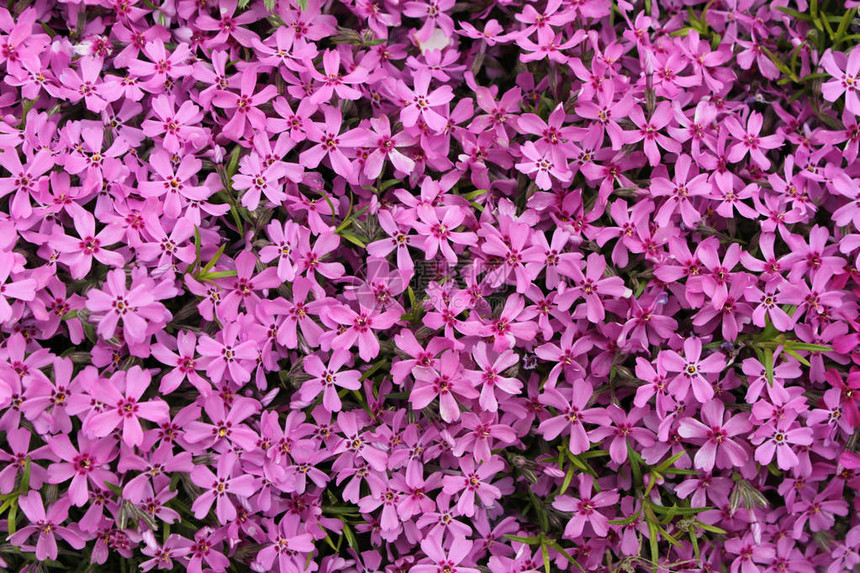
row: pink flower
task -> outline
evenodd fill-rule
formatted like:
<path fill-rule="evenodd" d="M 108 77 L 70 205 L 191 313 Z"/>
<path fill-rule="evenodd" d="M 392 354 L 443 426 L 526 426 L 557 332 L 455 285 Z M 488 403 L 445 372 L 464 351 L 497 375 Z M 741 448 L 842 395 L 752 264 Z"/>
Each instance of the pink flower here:
<path fill-rule="evenodd" d="M 634 408 L 628 413 L 615 404 L 611 404 L 605 411 L 610 420 L 605 420 L 601 426 L 589 432 L 588 437 L 591 441 L 598 442 L 608 437 L 614 436 L 609 445 L 610 457 L 614 463 L 623 464 L 628 459 L 628 448 L 633 448 L 633 441 L 647 448 L 655 444 L 654 434 L 646 428 L 637 426 L 637 422 L 646 414 L 646 410 L 641 408 Z"/>
<path fill-rule="evenodd" d="M 559 415 L 543 420 L 539 425 L 538 430 L 546 440 L 553 440 L 563 433 L 569 438 L 568 447 L 572 454 L 579 454 L 589 450 L 591 446 L 588 435 L 582 422 L 599 425 L 609 425 L 611 421 L 610 417 L 603 408 L 586 408 L 593 395 L 593 390 L 588 382 L 580 379 L 572 383 L 571 398 L 569 402 L 557 388 L 547 388 L 541 395 L 539 399 L 542 404 L 555 408 Z"/>
<path fill-rule="evenodd" d="M 666 350 L 660 351 L 657 360 L 668 372 L 678 372 L 670 381 L 669 390 L 680 403 L 687 399 L 691 385 L 695 398 L 703 405 L 714 397 L 714 387 L 708 380 L 706 375 L 721 372 L 725 366 L 725 360 L 721 354 L 715 353 L 702 359 L 702 343 L 700 339 L 694 337 L 684 340 L 684 357 L 673 350 Z"/>
<path fill-rule="evenodd" d="M 797 416 L 786 416 L 773 421 L 768 422 L 753 433 L 752 438 L 754 444 L 759 444 L 755 451 L 755 460 L 762 465 L 767 465 L 776 457 L 778 467 L 783 470 L 787 470 L 796 466 L 799 460 L 797 454 L 792 446 L 810 446 L 813 442 L 813 434 L 812 429 L 798 426 L 795 421 Z"/>
<path fill-rule="evenodd" d="M 443 491 L 448 495 L 460 494 L 456 507 L 459 514 L 469 517 L 474 516 L 477 510 L 476 497 L 487 508 L 492 507 L 496 500 L 500 499 L 502 495 L 500 489 L 490 483 L 493 477 L 504 469 L 505 465 L 501 458 L 495 456 L 476 467 L 474 460 L 471 456 L 463 456 L 459 461 L 461 475 L 448 475 L 443 478 Z"/>
<path fill-rule="evenodd" d="M 579 474 L 579 498 L 562 494 L 553 501 L 553 507 L 561 511 L 574 513 L 565 526 L 564 536 L 569 539 L 578 539 L 581 535 L 586 524 L 590 525 L 597 536 L 603 537 L 609 532 L 608 518 L 601 513 L 599 509 L 614 505 L 619 501 L 620 495 L 613 491 L 602 491 L 596 494 L 592 495 L 594 484 L 594 478 L 587 474 Z"/>
<path fill-rule="evenodd" d="M 338 333 L 332 338 L 331 343 L 332 348 L 347 350 L 357 344 L 360 358 L 368 362 L 379 354 L 379 340 L 373 330 L 387 330 L 400 320 L 401 313 L 394 309 L 380 311 L 376 309 L 368 311 L 363 308 L 361 312 L 357 312 L 344 305 L 337 305 L 329 308 L 327 314 L 335 322 L 345 326 L 343 332 Z"/>
<path fill-rule="evenodd" d="M 400 112 L 400 119 L 405 127 L 409 128 L 415 126 L 419 119 L 423 120 L 430 129 L 438 133 L 446 129 L 447 123 L 446 118 L 432 108 L 449 103 L 455 96 L 450 86 L 444 85 L 430 92 L 429 88 L 432 77 L 428 70 L 419 70 L 414 73 L 414 88 L 410 89 L 406 84 L 400 81 L 395 88 L 395 92 L 402 102 L 402 108 Z"/>
<path fill-rule="evenodd" d="M 194 501 L 190 509 L 198 519 L 202 519 L 208 514 L 213 503 L 216 504 L 216 516 L 221 524 L 226 524 L 235 519 L 237 514 L 236 509 L 229 496 L 233 495 L 248 499 L 259 489 L 259 483 L 257 478 L 248 474 L 234 475 L 238 459 L 234 453 L 229 452 L 221 455 L 218 462 L 217 475 L 204 465 L 198 465 L 193 468 L 190 475 L 193 483 L 205 490 Z"/>
<path fill-rule="evenodd" d="M 739 442 L 730 438 L 752 431 L 753 427 L 747 414 L 740 414 L 723 421 L 725 409 L 723 402 L 715 398 L 702 406 L 702 417 L 705 423 L 689 417 L 680 419 L 678 433 L 685 438 L 702 439 L 706 440 L 697 451 L 694 460 L 695 466 L 711 473 L 716 461 L 718 468 L 741 467 L 748 459 L 748 453 Z"/>
<path fill-rule="evenodd" d="M 122 426 L 122 439 L 125 444 L 131 446 L 140 445 L 143 441 L 143 432 L 140 419 L 148 420 L 158 424 L 167 420 L 169 416 L 169 408 L 167 403 L 161 400 L 140 401 L 140 399 L 152 380 L 150 372 L 134 365 L 130 370 L 117 372 L 110 379 L 111 384 L 91 384 L 87 391 L 96 394 L 105 405 L 104 410 L 87 418 L 84 429 L 97 437 L 107 436 L 120 425 Z"/>
<path fill-rule="evenodd" d="M 570 182 L 572 178 L 572 174 L 568 169 L 566 163 L 558 163 L 556 158 L 554 158 L 550 148 L 546 148 L 541 150 L 533 142 L 526 142 L 521 149 L 524 158 L 530 160 L 516 165 L 517 170 L 525 174 L 535 174 L 535 182 L 540 189 L 547 190 L 552 189 L 552 177 L 564 183 Z"/>
<path fill-rule="evenodd" d="M 107 272 L 106 291 L 93 289 L 88 291 L 86 306 L 92 313 L 98 324 L 97 333 L 108 339 L 114 336 L 118 323 L 122 319 L 124 336 L 129 342 L 143 342 L 152 328 L 169 320 L 170 314 L 162 304 L 156 301 L 156 297 L 153 291 L 153 285 L 145 281 L 132 281 L 131 291 L 126 288 L 126 279 L 124 271 L 118 269 Z M 158 296 L 169 297 L 171 293 L 162 289 Z"/>
<path fill-rule="evenodd" d="M 10 543 L 23 548 L 23 545 L 32 534 L 38 533 L 38 540 L 35 547 L 36 558 L 41 561 L 57 559 L 59 549 L 57 545 L 56 536 L 60 537 L 75 549 L 79 550 L 85 547 L 85 539 L 72 528 L 60 525 L 67 519 L 70 504 L 68 498 L 61 498 L 48 509 L 47 514 L 39 491 L 31 491 L 27 494 L 18 498 L 18 505 L 31 524 L 22 528 L 9 537 Z"/>
<path fill-rule="evenodd" d="M 441 538 L 426 538 L 421 541 L 422 550 L 432 564 L 416 564 L 410 568 L 415 573 L 435 573 L 442 571 L 449 573 L 478 573 L 479 569 L 469 567 L 459 566 L 472 551 L 473 541 L 461 536 L 455 536 L 448 551 L 444 551 L 444 546 L 441 542 Z"/>
<path fill-rule="evenodd" d="M 771 164 L 765 155 L 767 150 L 779 148 L 782 144 L 784 139 L 782 135 L 778 134 L 766 136 L 760 136 L 763 123 L 763 118 L 761 114 L 756 112 L 751 112 L 748 118 L 747 127 L 743 127 L 737 119 L 731 116 L 726 119 L 725 125 L 729 132 L 738 142 L 731 147 L 728 154 L 728 162 L 735 163 L 740 161 L 749 153 L 752 161 L 762 169 L 769 169 Z"/>
<path fill-rule="evenodd" d="M 420 366 L 411 371 L 416 381 L 409 398 L 413 408 L 420 409 L 428 406 L 434 399 L 438 398 L 440 415 L 447 422 L 459 421 L 461 411 L 454 394 L 466 399 L 479 398 L 479 393 L 465 377 L 460 362 L 458 353 L 454 351 L 445 351 L 434 363 L 431 367 Z"/>
<path fill-rule="evenodd" d="M 847 58 L 840 52 L 827 51 L 822 57 L 820 63 L 833 79 L 822 84 L 821 93 L 826 100 L 833 102 L 845 93 L 845 108 L 855 115 L 860 115 L 860 64 L 860 51 L 853 49 Z"/>
<path fill-rule="evenodd" d="M 113 440 L 91 440 L 84 435 L 78 436 L 79 450 L 74 447 L 67 435 L 59 434 L 47 440 L 50 451 L 62 461 L 48 466 L 48 482 L 54 484 L 63 483 L 71 479 L 68 491 L 71 504 L 78 507 L 84 506 L 89 499 L 88 483 L 92 484 L 96 491 L 107 488 L 106 483 L 113 483 L 119 480 L 109 470 L 109 463 L 118 456 Z"/>
<path fill-rule="evenodd" d="M 323 394 L 323 405 L 329 412 L 340 412 L 342 405 L 338 393 L 337 387 L 352 390 L 358 390 L 362 387 L 360 383 L 361 373 L 356 370 L 340 371 L 349 358 L 349 353 L 341 351 L 334 351 L 331 356 L 328 365 L 324 365 L 319 356 L 315 354 L 306 357 L 303 364 L 305 371 L 313 377 L 309 380 L 303 382 L 300 391 L 301 400 L 305 402 L 311 401 L 321 393 Z"/>

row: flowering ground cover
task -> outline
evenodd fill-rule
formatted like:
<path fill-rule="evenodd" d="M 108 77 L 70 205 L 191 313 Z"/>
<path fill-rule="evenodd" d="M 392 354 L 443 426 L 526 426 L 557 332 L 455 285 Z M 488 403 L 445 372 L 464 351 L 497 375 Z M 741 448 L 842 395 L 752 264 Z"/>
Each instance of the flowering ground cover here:
<path fill-rule="evenodd" d="M 178 571 L 494 573 L 569 571 L 842 572 L 860 566 L 860 367 L 858 307 L 860 272 L 860 23 L 857 2 L 834 0 L 342 0 L 15 0 L 0 8 L 0 566 L 10 571 Z"/>

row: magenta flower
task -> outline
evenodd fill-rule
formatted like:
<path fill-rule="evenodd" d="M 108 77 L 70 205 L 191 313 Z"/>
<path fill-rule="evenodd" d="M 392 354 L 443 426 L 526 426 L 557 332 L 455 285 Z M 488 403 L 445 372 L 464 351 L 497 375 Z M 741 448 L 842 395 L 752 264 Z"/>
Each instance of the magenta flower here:
<path fill-rule="evenodd" d="M 414 79 L 414 88 L 410 89 L 405 83 L 399 81 L 394 91 L 403 104 L 400 113 L 400 120 L 406 128 L 414 127 L 420 118 L 432 131 L 438 133 L 444 130 L 448 123 L 446 118 L 433 108 L 447 104 L 455 97 L 450 86 L 446 85 L 441 86 L 431 92 L 429 88 L 432 77 L 429 71 L 420 70 L 415 72 Z"/>
<path fill-rule="evenodd" d="M 673 182 L 663 177 L 652 178 L 650 191 L 653 196 L 658 197 L 664 196 L 668 197 L 655 215 L 654 219 L 657 224 L 664 227 L 668 225 L 673 214 L 679 212 L 685 225 L 692 227 L 701 219 L 701 215 L 692 202 L 692 197 L 703 196 L 710 194 L 711 188 L 707 181 L 708 177 L 707 173 L 690 173 L 692 161 L 690 156 L 683 154 L 678 157 L 674 167 L 675 173 Z"/>
<path fill-rule="evenodd" d="M 175 101 L 167 96 L 161 95 L 152 100 L 152 109 L 156 119 L 149 119 L 142 122 L 141 127 L 144 135 L 151 138 L 161 136 L 165 150 L 171 153 L 178 153 L 185 142 L 191 142 L 198 145 L 203 143 L 206 136 L 205 130 L 196 126 L 204 116 L 200 108 L 191 101 L 186 101 L 181 104 L 178 110 L 174 111 Z"/>
<path fill-rule="evenodd" d="M 129 446 L 140 445 L 143 441 L 143 430 L 139 419 L 143 419 L 159 424 L 167 420 L 169 416 L 169 408 L 167 403 L 161 400 L 140 401 L 140 399 L 149 386 L 151 379 L 150 372 L 134 365 L 130 370 L 117 372 L 110 378 L 111 384 L 99 385 L 91 384 L 88 390 L 91 394 L 95 393 L 105 405 L 104 410 L 87 418 L 84 429 L 97 437 L 108 436 L 116 427 L 122 426 L 122 442 Z"/>
<path fill-rule="evenodd" d="M 714 388 L 707 378 L 708 374 L 721 372 L 725 367 L 725 361 L 721 353 L 715 353 L 702 359 L 702 341 L 696 337 L 684 340 L 684 357 L 673 350 L 666 350 L 660 351 L 657 360 L 667 372 L 678 372 L 670 381 L 669 390 L 679 403 L 686 400 L 691 386 L 696 399 L 703 405 L 714 397 Z"/>
<path fill-rule="evenodd" d="M 277 95 L 277 88 L 272 85 L 268 85 L 257 91 L 258 70 L 253 66 L 247 66 L 242 73 L 238 94 L 228 91 L 220 92 L 214 96 L 212 102 L 215 106 L 229 111 L 233 114 L 223 127 L 223 134 L 234 141 L 238 141 L 243 138 L 248 127 L 257 130 L 264 130 L 266 126 L 266 117 L 264 112 L 260 110 L 259 106 L 269 101 Z"/>
<path fill-rule="evenodd" d="M 157 302 L 151 284 L 141 281 L 136 286 L 133 280 L 131 290 L 126 289 L 126 279 L 124 271 L 118 269 L 107 272 L 105 291 L 95 289 L 88 291 L 86 306 L 92 313 L 98 324 L 97 333 L 106 338 L 114 337 L 118 323 L 122 319 L 123 333 L 127 340 L 141 342 L 146 339 L 151 326 L 165 323 L 169 318 L 169 313 L 161 303 Z M 159 296 L 169 296 L 170 293 L 162 290 Z"/>
<path fill-rule="evenodd" d="M 113 440 L 100 439 L 93 441 L 82 435 L 78 438 L 79 450 L 74 447 L 67 435 L 60 434 L 50 438 L 47 444 L 51 452 L 63 461 L 48 466 L 48 482 L 54 484 L 63 483 L 71 479 L 68 491 L 71 504 L 78 507 L 84 506 L 89 499 L 90 490 L 87 484 L 91 484 L 95 490 L 107 489 L 106 483 L 114 483 L 118 479 L 108 470 L 109 464 L 117 455 Z"/>
<path fill-rule="evenodd" d="M 249 381 L 251 377 L 252 361 L 257 360 L 257 343 L 253 340 L 240 340 L 241 327 L 238 323 L 232 322 L 220 333 L 217 341 L 205 335 L 198 340 L 197 350 L 206 360 L 206 372 L 210 379 L 221 380 L 226 372 L 235 381 L 241 383 Z"/>
<path fill-rule="evenodd" d="M 365 161 L 363 172 L 365 176 L 371 179 L 375 179 L 382 173 L 385 159 L 388 159 L 397 171 L 403 173 L 411 173 L 415 165 L 413 160 L 398 149 L 414 145 L 415 139 L 405 131 L 392 135 L 390 121 L 387 116 L 369 119 L 372 131 L 376 138 L 376 146 L 370 153 Z"/>
<path fill-rule="evenodd" d="M 477 241 L 477 235 L 469 231 L 455 231 L 464 221 L 465 215 L 459 208 L 448 209 L 441 215 L 435 210 L 427 210 L 419 211 L 419 220 L 412 223 L 413 228 L 421 235 L 425 237 L 423 246 L 426 260 L 432 260 L 440 250 L 446 260 L 452 263 L 457 262 L 457 256 L 450 243 L 462 245 L 474 245 Z"/>
<path fill-rule="evenodd" d="M 581 298 L 585 299 L 586 315 L 588 320 L 595 323 L 604 320 L 605 312 L 602 296 L 621 297 L 627 298 L 632 295 L 632 291 L 624 285 L 623 279 L 617 276 L 609 277 L 604 277 L 604 271 L 606 267 L 605 259 L 598 253 L 593 253 L 588 256 L 583 273 L 582 260 L 575 261 L 570 259 L 563 260 L 559 266 L 559 271 L 562 275 L 572 278 L 574 282 L 573 288 L 563 291 L 558 300 L 559 308 L 563 310 L 568 308 L 576 301 Z"/>
<path fill-rule="evenodd" d="M 492 507 L 502 495 L 500 489 L 490 483 L 493 477 L 504 469 L 505 464 L 498 456 L 494 456 L 489 460 L 477 466 L 472 457 L 466 456 L 459 459 L 461 475 L 448 475 L 443 478 L 443 491 L 448 495 L 460 494 L 456 507 L 458 514 L 472 517 L 477 512 L 476 498 L 487 508 Z"/>
<path fill-rule="evenodd" d="M 646 119 L 642 110 L 639 106 L 633 106 L 630 111 L 630 118 L 639 130 L 628 131 L 624 132 L 624 143 L 632 143 L 643 141 L 644 151 L 652 167 L 656 167 L 661 161 L 660 152 L 658 146 L 671 153 L 680 153 L 682 148 L 679 142 L 659 132 L 669 124 L 673 117 L 670 102 L 662 101 L 657 106 L 650 119 Z"/>
<path fill-rule="evenodd" d="M 829 50 L 822 56 L 820 63 L 832 79 L 822 84 L 821 89 L 822 97 L 831 102 L 835 102 L 840 96 L 845 95 L 845 109 L 856 115 L 860 115 L 860 96 L 858 92 L 860 88 L 860 51 L 853 49 L 846 59 L 843 53 Z"/>
<path fill-rule="evenodd" d="M 153 152 L 149 162 L 155 173 L 161 179 L 150 181 L 143 181 L 138 184 L 142 196 L 164 198 L 164 209 L 166 214 L 174 218 L 178 218 L 183 208 L 187 206 L 189 202 L 206 200 L 212 193 L 204 186 L 195 185 L 192 180 L 202 168 L 202 161 L 190 155 L 183 156 L 178 166 L 174 166 L 170 154 L 160 149 Z"/>
<path fill-rule="evenodd" d="M 782 145 L 784 138 L 779 134 L 764 136 L 760 135 L 764 119 L 760 113 L 752 112 L 748 117 L 746 129 L 735 117 L 726 117 L 726 128 L 737 141 L 730 149 L 727 158 L 730 163 L 736 163 L 740 161 L 748 154 L 756 165 L 762 169 L 768 169 L 771 165 L 765 154 L 768 150 L 778 148 Z"/>
<path fill-rule="evenodd" d="M 795 421 L 795 416 L 787 416 L 767 423 L 754 432 L 752 436 L 753 443 L 758 445 L 755 451 L 755 460 L 762 465 L 767 465 L 776 457 L 778 467 L 783 470 L 787 470 L 797 465 L 799 460 L 793 446 L 810 446 L 813 442 L 813 431 L 809 428 L 799 427 Z"/>
<path fill-rule="evenodd" d="M 263 570 L 272 571 L 276 560 L 279 573 L 285 573 L 300 570 L 306 560 L 304 555 L 314 550 L 313 538 L 309 533 L 297 533 L 297 521 L 286 516 L 276 526 L 273 520 L 268 520 L 266 545 L 257 553 L 256 561 Z"/>
<path fill-rule="evenodd" d="M 57 559 L 59 550 L 56 539 L 57 535 L 75 549 L 80 550 L 85 546 L 85 539 L 72 528 L 61 525 L 67 518 L 70 503 L 68 499 L 62 498 L 53 504 L 46 513 L 40 492 L 36 491 L 31 491 L 27 494 L 18 498 L 18 505 L 31 524 L 24 527 L 9 536 L 9 540 L 13 545 L 24 548 L 24 544 L 33 533 L 38 533 L 38 540 L 35 547 L 36 558 L 41 561 Z"/>
<path fill-rule="evenodd" d="M 525 174 L 534 174 L 536 184 L 540 189 L 547 190 L 551 189 L 553 184 L 553 178 L 564 183 L 571 182 L 572 174 L 564 162 L 559 163 L 552 153 L 551 148 L 538 148 L 533 142 L 526 142 L 521 149 L 524 159 L 530 160 L 516 165 L 517 170 Z"/>
<path fill-rule="evenodd" d="M 472 380 L 473 386 L 480 389 L 479 403 L 481 407 L 490 412 L 498 411 L 497 389 L 504 398 L 518 395 L 522 389 L 522 382 L 515 378 L 502 375 L 506 370 L 519 362 L 519 357 L 511 350 L 507 350 L 497 355 L 491 360 L 486 343 L 481 342 L 476 344 L 472 354 L 474 361 L 481 371 L 466 371 L 464 375 Z"/>
<path fill-rule="evenodd" d="M 171 371 L 166 373 L 160 380 L 159 393 L 168 394 L 176 390 L 184 380 L 188 380 L 201 394 L 205 399 L 212 391 L 211 384 L 199 375 L 198 371 L 203 369 L 203 366 L 195 356 L 195 351 L 197 344 L 197 339 L 194 333 L 188 332 L 179 332 L 176 338 L 176 352 L 160 342 L 152 346 L 152 356 L 163 364 L 173 367 Z"/>
<path fill-rule="evenodd" d="M 581 536 L 586 524 L 590 524 L 596 535 L 603 537 L 609 532 L 608 518 L 599 511 L 602 508 L 614 505 L 619 501 L 620 497 L 617 492 L 602 491 L 593 495 L 594 483 L 594 478 L 587 474 L 579 474 L 579 498 L 562 494 L 553 501 L 553 507 L 561 511 L 574 513 L 565 526 L 564 536 L 569 539 L 576 539 Z"/>
<path fill-rule="evenodd" d="M 316 105 L 327 103 L 335 93 L 340 99 L 351 100 L 357 100 L 362 96 L 361 92 L 349 84 L 361 85 L 368 79 L 368 70 L 359 66 L 349 73 L 344 75 L 340 74 L 341 60 L 339 50 L 334 50 L 326 50 L 322 58 L 324 70 L 324 74 L 319 73 L 315 68 L 311 68 L 314 79 L 321 84 L 319 88 L 309 99 L 309 103 Z"/>
<path fill-rule="evenodd" d="M 621 464 L 628 459 L 628 448 L 633 446 L 634 442 L 644 447 L 649 447 L 655 444 L 654 434 L 648 429 L 637 426 L 637 422 L 646 414 L 646 410 L 641 408 L 634 408 L 628 413 L 613 403 L 606 410 L 609 420 L 605 420 L 599 427 L 589 432 L 588 437 L 590 441 L 598 442 L 610 436 L 614 436 L 609 445 L 610 458 L 616 463 Z"/>
<path fill-rule="evenodd" d="M 431 367 L 421 366 L 417 367 L 411 372 L 416 381 L 409 398 L 413 408 L 419 409 L 427 407 L 437 397 L 439 401 L 439 411 L 443 420 L 450 422 L 459 420 L 461 411 L 454 393 L 466 399 L 478 398 L 480 394 L 465 376 L 460 361 L 458 353 L 454 351 L 446 351 L 435 361 Z"/>
<path fill-rule="evenodd" d="M 26 301 L 34 301 L 36 294 L 36 281 L 31 278 L 24 278 L 20 280 L 8 280 L 12 271 L 16 266 L 16 258 L 14 253 L 6 251 L 0 251 L 0 323 L 5 323 L 12 317 L 13 311 L 12 307 L 9 303 L 10 299 Z"/>
<path fill-rule="evenodd" d="M 703 423 L 693 418 L 684 418 L 679 421 L 678 433 L 684 438 L 701 439 L 705 440 L 696 453 L 694 460 L 695 466 L 710 473 L 716 463 L 719 468 L 740 467 L 748 460 L 749 454 L 741 444 L 731 438 L 751 431 L 753 427 L 748 415 L 740 414 L 723 421 L 724 417 L 725 407 L 722 401 L 715 399 L 705 403 L 702 407 L 702 415 Z"/>
<path fill-rule="evenodd" d="M 73 221 L 78 237 L 65 235 L 60 227 L 56 229 L 49 239 L 49 244 L 61 254 L 58 260 L 67 265 L 73 278 L 81 279 L 91 271 L 94 260 L 114 268 L 119 268 L 125 263 L 125 259 L 121 253 L 105 248 L 117 243 L 123 238 L 124 230 L 118 225 L 108 225 L 96 234 L 96 219 L 88 212 L 81 210 L 77 211 Z"/>
<path fill-rule="evenodd" d="M 374 330 L 387 330 L 400 320 L 401 313 L 394 309 L 384 310 L 374 309 L 369 312 L 363 309 L 360 313 L 355 311 L 344 305 L 328 307 L 327 315 L 337 323 L 344 326 L 343 331 L 336 334 L 331 342 L 332 348 L 347 350 L 357 344 L 360 358 L 366 361 L 372 360 L 379 354 L 380 344 Z"/>
<path fill-rule="evenodd" d="M 603 408 L 586 408 L 594 393 L 589 383 L 583 380 L 575 380 L 572 385 L 571 400 L 566 399 L 560 390 L 553 388 L 547 388 L 541 395 L 539 399 L 542 405 L 553 407 L 559 415 L 543 420 L 537 429 L 546 440 L 552 440 L 563 434 L 569 438 L 568 446 L 572 454 L 579 454 L 589 450 L 591 446 L 588 435 L 584 427 L 583 422 L 602 426 L 611 424 L 611 418 Z"/>
<path fill-rule="evenodd" d="M 329 412 L 339 412 L 342 407 L 337 388 L 344 388 L 350 390 L 358 390 L 362 387 L 360 383 L 361 373 L 356 370 L 340 371 L 349 358 L 349 353 L 334 351 L 331 356 L 328 365 L 324 365 L 318 355 L 311 355 L 306 357 L 303 364 L 305 371 L 313 377 L 309 380 L 303 382 L 300 391 L 300 397 L 303 402 L 309 402 L 315 398 L 321 393 L 323 394 L 323 405 Z"/>
<path fill-rule="evenodd" d="M 447 552 L 443 550 L 442 538 L 426 538 L 421 541 L 422 550 L 432 564 L 416 564 L 410 568 L 415 573 L 435 573 L 442 571 L 449 573 L 478 573 L 479 569 L 461 566 L 460 565 L 472 551 L 473 541 L 461 536 L 455 536 Z"/>
<path fill-rule="evenodd" d="M 300 153 L 299 163 L 307 169 L 315 169 L 324 158 L 328 157 L 332 169 L 339 175 L 349 180 L 355 179 L 351 161 L 344 152 L 345 149 L 353 149 L 364 145 L 368 142 L 369 134 L 364 128 L 357 128 L 341 133 L 343 121 L 340 110 L 335 107 L 325 106 L 323 110 L 325 120 L 323 124 L 313 123 L 307 127 L 307 138 L 318 144 Z"/>
<path fill-rule="evenodd" d="M 185 432 L 184 438 L 187 442 L 207 447 L 211 447 L 217 444 L 227 442 L 248 451 L 254 450 L 258 444 L 258 434 L 241 422 L 256 413 L 259 408 L 259 403 L 249 398 L 235 398 L 229 408 L 229 413 L 221 397 L 213 394 L 204 401 L 204 409 L 211 422 L 207 423 L 195 419 L 187 423 L 184 428 Z"/>
<path fill-rule="evenodd" d="M 218 462 L 217 475 L 204 465 L 196 465 L 191 472 L 191 479 L 194 484 L 204 489 L 203 493 L 197 497 L 192 505 L 191 510 L 198 519 L 205 518 L 214 502 L 216 506 L 215 514 L 221 524 L 226 524 L 235 519 L 237 514 L 236 509 L 229 496 L 233 495 L 248 499 L 259 489 L 258 478 L 246 474 L 235 476 L 235 471 L 238 460 L 235 454 L 231 452 L 221 455 Z"/>

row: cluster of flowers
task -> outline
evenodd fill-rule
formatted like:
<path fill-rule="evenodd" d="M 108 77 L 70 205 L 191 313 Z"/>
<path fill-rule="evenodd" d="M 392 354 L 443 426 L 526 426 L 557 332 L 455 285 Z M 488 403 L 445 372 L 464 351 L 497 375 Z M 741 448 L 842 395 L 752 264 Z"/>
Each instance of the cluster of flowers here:
<path fill-rule="evenodd" d="M 46 567 L 204 571 L 502 573 L 547 570 L 848 571 L 860 564 L 860 457 L 853 452 L 860 419 L 860 288 L 860 53 L 854 3 L 765 0 L 658 1 L 594 0 L 407 0 L 162 0 L 23 0 L 0 10 L 0 526 L 0 566 L 38 572 Z"/>

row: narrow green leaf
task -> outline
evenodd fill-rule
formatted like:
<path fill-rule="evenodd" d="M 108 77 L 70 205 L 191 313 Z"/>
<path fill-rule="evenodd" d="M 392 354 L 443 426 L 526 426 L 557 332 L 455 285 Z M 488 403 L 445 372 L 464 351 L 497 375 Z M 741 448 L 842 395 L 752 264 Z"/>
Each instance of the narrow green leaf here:
<path fill-rule="evenodd" d="M 793 350 L 786 347 L 784 349 L 786 353 L 793 357 L 799 362 L 805 366 L 812 367 L 808 360 L 803 357 Z"/>
<path fill-rule="evenodd" d="M 654 469 L 659 473 L 663 473 L 671 467 L 682 457 L 687 454 L 685 451 L 681 451 L 663 462 Z"/>
<path fill-rule="evenodd" d="M 634 522 L 638 517 L 641 511 L 641 506 L 640 509 L 630 516 L 627 517 L 627 518 L 615 520 L 609 520 L 610 524 L 623 526 L 628 525 Z"/>
<path fill-rule="evenodd" d="M 773 350 L 768 347 L 763 349 L 764 363 L 768 384 L 773 387 L 774 379 L 774 365 Z"/>
<path fill-rule="evenodd" d="M 521 543 L 531 545 L 539 544 L 541 541 L 541 537 L 527 537 L 507 534 L 503 534 L 507 539 Z"/>
<path fill-rule="evenodd" d="M 343 231 L 338 234 L 348 241 L 363 249 L 366 249 L 366 245 L 354 234 L 349 232 Z"/>
<path fill-rule="evenodd" d="M 462 195 L 466 200 L 471 201 L 480 196 L 488 193 L 490 191 L 486 189 L 479 189 Z"/>
<path fill-rule="evenodd" d="M 574 565 L 581 571 L 585 571 L 583 567 L 563 548 L 562 548 L 558 542 L 554 540 L 549 540 L 549 546 L 555 550 L 563 556 L 567 560 Z"/>
<path fill-rule="evenodd" d="M 13 501 L 12 500 L 9 510 L 7 518 L 7 525 L 8 535 L 13 535 L 16 530 L 17 519 L 18 505 L 17 499 Z"/>
<path fill-rule="evenodd" d="M 203 273 L 199 275 L 199 278 L 203 280 L 207 280 L 211 281 L 216 279 L 223 278 L 233 277 L 237 276 L 237 270 L 227 270 L 225 271 L 215 271 L 207 273 Z"/>
<path fill-rule="evenodd" d="M 704 530 L 712 533 L 724 535 L 727 534 L 727 531 L 715 526 L 703 523 L 697 520 L 695 522 L 696 526 Z"/>
<path fill-rule="evenodd" d="M 226 244 L 222 244 L 216 252 L 212 259 L 203 267 L 202 272 L 205 273 L 209 271 L 215 266 L 222 255 L 226 247 Z"/>
<path fill-rule="evenodd" d="M 551 573 L 551 562 L 548 551 L 548 547 L 546 541 L 542 537 L 541 542 L 541 550 L 546 573 Z"/>
<path fill-rule="evenodd" d="M 568 488 L 571 482 L 572 478 L 574 474 L 574 468 L 571 464 L 566 474 L 562 485 L 559 491 L 559 495 L 563 495 Z"/>

